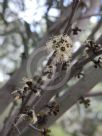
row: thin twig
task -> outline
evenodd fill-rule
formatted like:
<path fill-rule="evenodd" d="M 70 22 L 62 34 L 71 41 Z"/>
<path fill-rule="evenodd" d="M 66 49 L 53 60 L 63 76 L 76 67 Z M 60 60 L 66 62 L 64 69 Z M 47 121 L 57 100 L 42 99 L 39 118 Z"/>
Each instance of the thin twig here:
<path fill-rule="evenodd" d="M 72 4 L 72 10 L 70 15 L 69 18 L 67 25 L 64 32 L 65 34 L 69 34 L 70 36 L 70 28 L 72 21 L 73 18 L 76 10 L 79 4 L 80 0 L 74 0 Z"/>
<path fill-rule="evenodd" d="M 33 128 L 33 129 L 38 131 L 41 132 L 41 129 L 39 129 L 33 125 L 31 124 L 29 124 L 29 127 Z"/>
<path fill-rule="evenodd" d="M 91 14 L 79 17 L 80 18 L 76 18 L 78 19 L 76 20 L 87 19 L 93 16 L 102 16 L 102 15 L 101 11 L 100 13 Z"/>
<path fill-rule="evenodd" d="M 92 92 L 85 95 L 85 97 L 93 97 L 102 96 L 102 91 L 98 92 L 93 92 L 92 94 Z"/>

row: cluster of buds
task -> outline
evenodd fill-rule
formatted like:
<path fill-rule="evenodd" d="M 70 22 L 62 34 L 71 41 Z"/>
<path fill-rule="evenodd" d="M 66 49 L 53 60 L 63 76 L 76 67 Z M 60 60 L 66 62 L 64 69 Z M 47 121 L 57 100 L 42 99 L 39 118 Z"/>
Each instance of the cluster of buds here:
<path fill-rule="evenodd" d="M 49 108 L 49 112 L 47 112 L 51 115 L 52 114 L 56 116 L 58 114 L 59 110 L 59 104 L 58 104 L 54 101 L 50 103 L 46 106 Z"/>
<path fill-rule="evenodd" d="M 24 100 L 26 97 L 26 95 L 27 97 L 30 92 L 29 87 L 27 86 L 25 86 L 21 89 L 19 89 L 12 92 L 11 94 L 14 95 L 15 99 L 15 101 L 20 100 L 24 101 Z"/>
<path fill-rule="evenodd" d="M 40 91 L 42 90 L 38 88 L 36 83 L 38 82 L 40 85 L 42 82 L 42 80 L 36 76 L 34 76 L 34 81 L 33 83 L 32 79 L 23 78 L 25 79 L 23 79 L 24 83 L 24 85 L 22 89 L 20 89 L 16 90 L 11 93 L 15 98 L 16 102 L 17 100 L 21 100 L 24 101 L 27 96 L 32 92 L 35 94 L 38 93 L 40 96 Z"/>
<path fill-rule="evenodd" d="M 88 99 L 83 98 L 85 97 L 80 97 L 79 99 L 79 103 L 82 104 L 84 104 L 85 108 L 88 108 L 90 105 L 90 100 Z"/>
<path fill-rule="evenodd" d="M 36 115 L 34 111 L 35 110 L 32 110 L 29 106 L 27 107 L 26 107 L 24 111 L 22 113 L 23 119 L 28 120 L 29 120 L 31 124 L 36 125 L 34 124 L 41 126 L 46 124 L 47 122 L 47 118 L 48 114 L 43 112 L 40 113 Z M 39 131 L 42 136 L 50 136 L 49 132 L 50 133 L 51 132 L 50 129 L 45 128 L 41 129 L 38 128 L 33 126 L 34 129 Z"/>
<path fill-rule="evenodd" d="M 86 52 L 90 57 L 90 54 L 95 54 L 101 49 L 101 45 L 100 44 L 96 44 L 94 41 L 90 40 L 88 40 L 86 44 Z"/>
<path fill-rule="evenodd" d="M 72 29 L 73 35 L 78 35 L 78 32 L 81 32 L 81 29 L 76 26 L 76 27 Z"/>
<path fill-rule="evenodd" d="M 24 119 L 28 120 L 33 124 L 35 124 L 37 121 L 38 120 L 35 112 L 32 108 L 31 110 L 31 107 L 27 106 L 23 111 L 21 115 L 22 116 L 23 114 Z"/>
<path fill-rule="evenodd" d="M 41 88 L 37 87 L 43 84 L 43 80 L 42 79 L 39 75 L 35 75 L 33 78 L 33 80 L 29 79 L 31 80 L 27 79 L 25 80 L 25 84 L 29 87 L 32 92 L 36 94 L 36 93 L 40 93 L 39 92 L 38 90 Z"/>

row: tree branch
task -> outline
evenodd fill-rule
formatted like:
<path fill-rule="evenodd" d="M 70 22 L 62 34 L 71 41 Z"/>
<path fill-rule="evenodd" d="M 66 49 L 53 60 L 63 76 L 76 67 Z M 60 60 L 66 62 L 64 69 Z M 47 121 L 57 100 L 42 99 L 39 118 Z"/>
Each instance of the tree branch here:
<path fill-rule="evenodd" d="M 89 18 L 93 16 L 102 16 L 102 15 L 101 11 L 100 13 L 96 13 L 87 15 L 77 18 L 78 20 L 85 19 Z"/>

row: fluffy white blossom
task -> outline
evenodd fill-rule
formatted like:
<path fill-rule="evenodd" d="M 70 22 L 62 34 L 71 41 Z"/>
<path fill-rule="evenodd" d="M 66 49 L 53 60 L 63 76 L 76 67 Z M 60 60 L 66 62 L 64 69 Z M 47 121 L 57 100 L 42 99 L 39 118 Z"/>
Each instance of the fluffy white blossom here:
<path fill-rule="evenodd" d="M 72 43 L 71 39 L 68 35 L 64 35 L 60 34 L 62 35 L 55 36 L 50 40 L 46 43 L 48 50 L 48 51 L 52 52 L 53 50 L 56 54 L 56 57 L 55 57 L 58 62 L 61 61 L 70 61 L 72 56 Z"/>

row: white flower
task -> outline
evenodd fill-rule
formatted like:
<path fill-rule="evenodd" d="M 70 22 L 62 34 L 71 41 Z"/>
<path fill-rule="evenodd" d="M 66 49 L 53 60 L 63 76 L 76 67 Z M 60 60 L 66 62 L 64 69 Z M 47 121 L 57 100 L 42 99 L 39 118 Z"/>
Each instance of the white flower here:
<path fill-rule="evenodd" d="M 69 36 L 68 35 L 64 35 L 60 34 L 62 35 L 55 36 L 49 41 L 48 41 L 46 45 L 47 45 L 47 47 L 50 52 L 55 51 L 56 53 L 56 59 L 58 62 L 61 61 L 70 61 L 72 56 L 72 42 Z"/>

